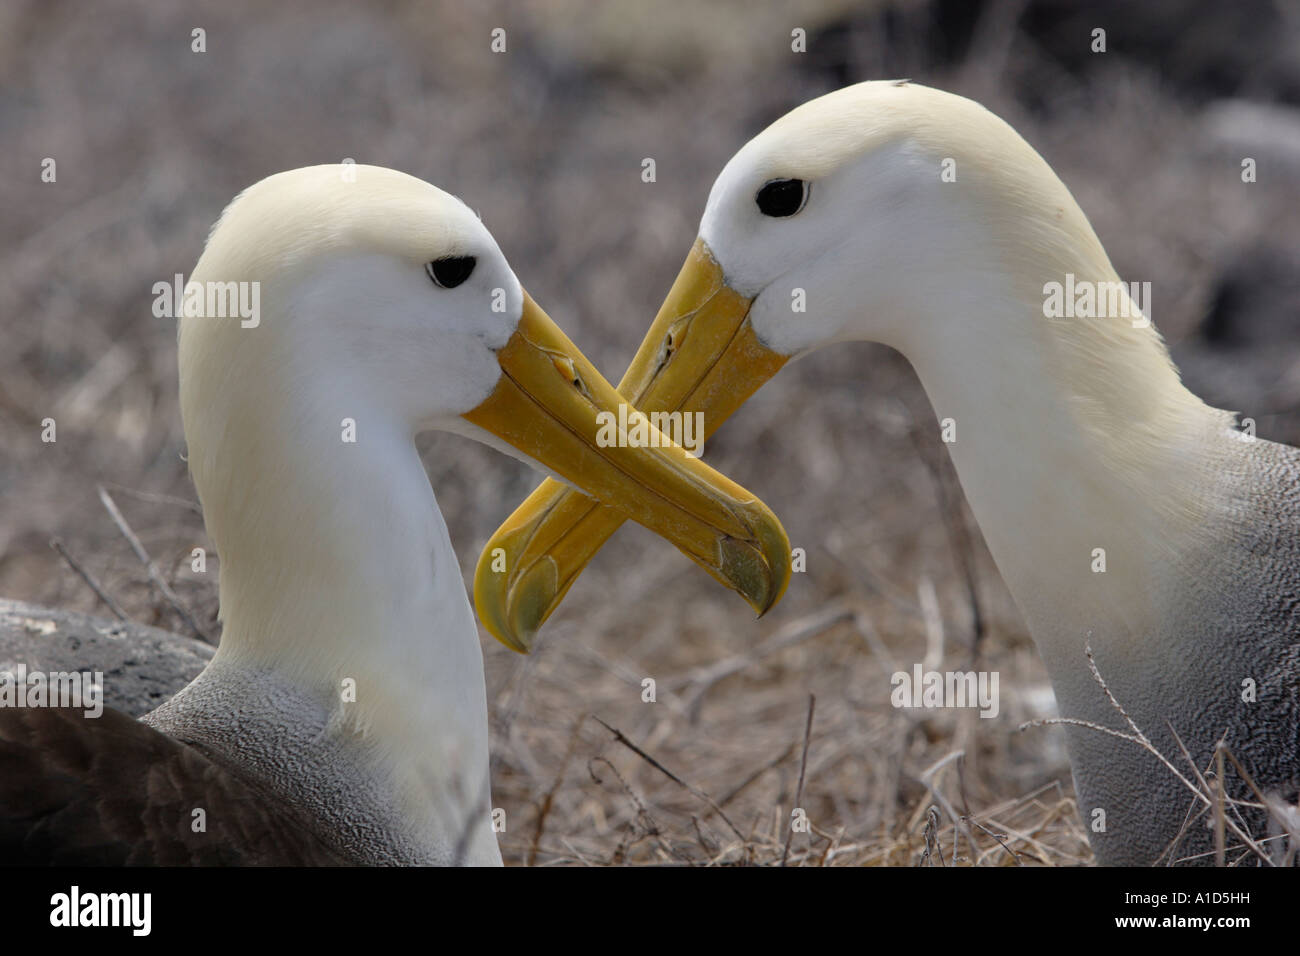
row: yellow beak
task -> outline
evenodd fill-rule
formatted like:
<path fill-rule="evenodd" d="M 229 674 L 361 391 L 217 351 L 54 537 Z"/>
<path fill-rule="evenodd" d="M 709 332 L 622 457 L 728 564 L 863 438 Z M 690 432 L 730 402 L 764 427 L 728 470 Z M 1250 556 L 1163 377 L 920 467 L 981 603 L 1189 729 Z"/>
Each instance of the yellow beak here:
<path fill-rule="evenodd" d="M 707 437 L 788 360 L 760 343 L 747 320 L 751 301 L 726 286 L 721 269 L 704 242 L 698 239 L 618 389 L 642 412 L 702 412 Z M 494 636 L 513 649 L 527 651 L 535 634 L 591 559 L 628 516 L 548 479 L 531 494 L 493 535 L 481 555 L 475 577 L 475 600 L 482 620 Z M 732 554 L 739 542 L 716 542 L 711 556 L 694 540 L 683 542 L 631 512 L 631 516 L 669 538 L 716 579 L 740 592 L 761 615 L 781 598 L 790 577 L 790 551 L 774 518 L 763 543 L 776 548 L 778 531 L 783 553 L 765 553 L 762 562 L 753 550 Z M 619 499 L 593 489 L 592 494 L 618 507 Z"/>
<path fill-rule="evenodd" d="M 776 516 L 755 496 L 693 457 L 648 423 L 629 430 L 637 413 L 624 400 L 525 292 L 522 317 L 514 335 L 497 354 L 504 374 L 490 396 L 462 417 L 496 435 L 575 485 L 591 498 L 549 479 L 543 487 L 556 490 L 551 499 L 572 507 L 612 516 L 614 530 L 628 517 L 659 533 L 762 612 L 773 604 L 789 582 L 790 544 Z M 569 524 L 554 527 L 546 522 L 549 503 L 524 527 L 516 523 L 523 507 L 500 528 L 481 556 L 475 578 L 475 601 L 486 627 L 509 647 L 526 653 L 536 629 L 599 546 L 598 542 L 573 570 L 546 557 L 544 550 L 556 545 Z"/>

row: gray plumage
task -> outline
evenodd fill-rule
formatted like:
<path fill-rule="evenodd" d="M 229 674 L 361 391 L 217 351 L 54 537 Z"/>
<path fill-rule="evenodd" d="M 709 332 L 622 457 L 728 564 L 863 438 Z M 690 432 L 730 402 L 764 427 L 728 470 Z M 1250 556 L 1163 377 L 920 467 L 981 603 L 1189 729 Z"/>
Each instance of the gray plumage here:
<path fill-rule="evenodd" d="M 1142 643 L 1150 654 L 1121 664 L 1098 652 L 1095 660 L 1103 679 L 1136 724 L 1185 777 L 1196 780 L 1173 735 L 1175 731 L 1201 772 L 1213 771 L 1212 754 L 1220 735 L 1260 790 L 1295 804 L 1300 787 L 1300 450 L 1262 440 L 1247 443 L 1228 437 L 1219 449 L 1216 492 L 1220 510 L 1192 552 L 1171 557 L 1171 569 L 1182 580 L 1181 606 L 1168 609 L 1161 633 Z M 1214 862 L 1213 816 L 1169 770 L 1141 748 L 1087 728 L 1070 727 L 1067 733 L 1081 815 L 1088 826 L 1095 808 L 1106 809 L 1107 829 L 1090 833 L 1099 862 L 1114 865 L 1145 865 L 1175 861 L 1207 864 Z M 1099 689 L 1071 710 L 1062 700 L 1062 713 L 1129 733 L 1128 726 Z M 1237 818 L 1245 831 L 1258 840 L 1277 830 L 1263 810 L 1241 809 Z M 1227 794 L 1240 800 L 1258 801 L 1232 763 L 1226 761 Z M 1227 845 L 1240 842 L 1229 832 Z"/>

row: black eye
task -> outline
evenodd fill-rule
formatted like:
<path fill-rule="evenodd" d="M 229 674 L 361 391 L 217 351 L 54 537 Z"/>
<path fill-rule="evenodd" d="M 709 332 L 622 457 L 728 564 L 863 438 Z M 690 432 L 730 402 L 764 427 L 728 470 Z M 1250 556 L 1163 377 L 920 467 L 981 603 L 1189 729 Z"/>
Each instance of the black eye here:
<path fill-rule="evenodd" d="M 426 271 L 436 284 L 444 288 L 455 288 L 464 282 L 472 273 L 476 264 L 476 258 L 471 256 L 463 257 L 447 257 L 432 261 L 425 265 Z"/>
<path fill-rule="evenodd" d="M 759 209 L 764 215 L 774 217 L 788 217 L 797 213 L 802 209 L 808 194 L 807 183 L 799 179 L 778 179 L 767 182 L 758 192 L 755 198 Z"/>

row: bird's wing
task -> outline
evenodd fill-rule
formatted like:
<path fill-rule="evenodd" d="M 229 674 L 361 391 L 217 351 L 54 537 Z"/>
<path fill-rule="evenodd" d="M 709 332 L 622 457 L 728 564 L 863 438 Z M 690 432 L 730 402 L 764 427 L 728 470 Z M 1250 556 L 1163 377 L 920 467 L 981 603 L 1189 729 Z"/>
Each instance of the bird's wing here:
<path fill-rule="evenodd" d="M 201 752 L 115 710 L 105 708 L 98 718 L 88 718 L 80 708 L 4 708 L 0 708 L 0 863 L 68 865 L 332 865 L 348 863 L 283 804 L 259 792 Z"/>

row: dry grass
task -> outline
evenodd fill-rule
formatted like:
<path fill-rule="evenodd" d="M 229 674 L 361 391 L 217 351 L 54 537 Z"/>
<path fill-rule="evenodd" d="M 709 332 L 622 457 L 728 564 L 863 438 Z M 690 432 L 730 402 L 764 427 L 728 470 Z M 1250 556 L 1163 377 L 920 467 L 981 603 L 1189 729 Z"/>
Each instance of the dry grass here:
<path fill-rule="evenodd" d="M 735 149 L 776 115 L 835 84 L 824 57 L 789 54 L 790 26 L 817 31 L 851 4 L 809 1 L 792 11 L 742 4 L 415 4 L 214 4 L 186 13 L 142 1 L 70 7 L 33 0 L 0 12 L 0 146 L 14 162 L 0 186 L 6 216 L 0 288 L 0 595 L 106 614 L 87 575 L 136 621 L 187 629 L 96 494 L 105 484 L 144 552 L 201 629 L 217 633 L 215 575 L 189 571 L 190 548 L 207 543 L 185 467 L 176 401 L 174 329 L 150 314 L 151 285 L 193 267 L 208 227 L 235 192 L 271 171 L 345 158 L 401 168 L 459 194 L 480 211 L 528 289 L 616 381 L 689 247 L 712 178 Z M 1017 728 L 1054 713 L 1050 689 L 1032 644 L 962 504 L 923 391 L 898 355 L 865 344 L 814 356 L 782 373 L 710 443 L 709 461 L 764 496 L 809 558 L 781 606 L 761 622 L 663 542 L 627 526 L 574 588 L 531 657 L 521 658 L 483 637 L 492 719 L 494 804 L 508 813 L 502 846 L 508 863 L 1066 865 L 1090 862 L 1058 727 Z M 1202 137 L 1198 109 L 1163 90 L 1157 63 L 1144 70 L 1116 57 L 1086 80 L 1062 75 L 1048 115 L 1025 112 L 1009 89 L 1035 50 L 1023 36 L 989 33 L 960 67 L 936 71 L 891 50 L 860 16 L 832 66 L 859 80 L 893 74 L 978 96 L 1026 134 L 1071 186 L 1124 275 L 1154 281 L 1162 331 L 1178 345 L 1207 309 L 1217 271 L 1256 236 L 1271 234 L 1300 247 L 1283 180 L 1248 194 Z M 458 438 L 429 436 L 421 450 L 468 576 L 487 537 L 537 481 L 523 466 Z M 1001 672 L 999 717 L 889 707 L 889 674 L 921 660 Z M 1283 406 L 1259 414 L 1262 434 L 1295 438 L 1298 416 Z M 1270 383 L 1230 380 L 1222 401 L 1250 409 Z M 798 791 L 812 830 L 788 837 Z M 509 55 L 487 52 L 491 27 L 508 28 Z M 43 156 L 58 159 L 58 184 L 38 182 Z M 208 54 L 189 52 L 192 27 L 208 29 Z M 59 420 L 57 444 L 38 441 L 45 416 Z M 644 156 L 657 158 L 658 182 L 640 182 Z M 642 679 L 656 680 L 657 702 L 642 702 Z M 83 576 L 48 545 L 56 536 Z M 984 634 L 976 647 L 972 593 Z"/>

